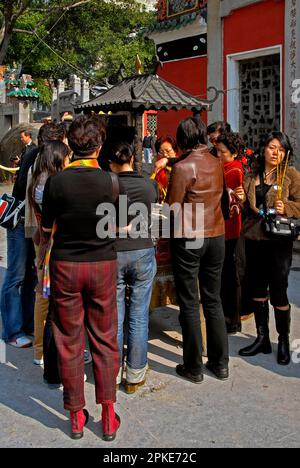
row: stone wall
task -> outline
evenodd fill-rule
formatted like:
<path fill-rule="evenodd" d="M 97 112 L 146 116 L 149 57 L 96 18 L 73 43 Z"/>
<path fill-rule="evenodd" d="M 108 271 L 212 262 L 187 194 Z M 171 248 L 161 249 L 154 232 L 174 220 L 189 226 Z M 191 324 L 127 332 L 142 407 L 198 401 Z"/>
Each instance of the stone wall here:
<path fill-rule="evenodd" d="M 84 79 L 81 79 L 75 75 L 70 75 L 70 87 L 66 90 L 66 84 L 64 80 L 58 80 L 58 86 L 53 88 L 52 101 L 51 114 L 52 120 L 60 121 L 63 114 L 65 113 L 69 113 L 74 115 L 74 106 L 78 105 L 82 103 L 87 102 L 90 98 L 89 86 L 89 82 Z"/>

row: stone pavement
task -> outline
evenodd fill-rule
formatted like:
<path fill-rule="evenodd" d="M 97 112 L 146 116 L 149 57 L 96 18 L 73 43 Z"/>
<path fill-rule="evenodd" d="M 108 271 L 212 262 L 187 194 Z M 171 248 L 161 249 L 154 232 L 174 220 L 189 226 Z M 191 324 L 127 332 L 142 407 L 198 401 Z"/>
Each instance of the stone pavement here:
<path fill-rule="evenodd" d="M 176 376 L 174 369 L 177 363 L 181 362 L 180 331 L 178 324 L 178 311 L 176 307 L 157 309 L 152 313 L 150 321 L 149 358 L 150 368 L 146 385 L 133 395 L 128 395 L 121 389 L 118 393 L 117 409 L 122 421 L 116 440 L 112 443 L 104 443 L 100 437 L 100 408 L 95 405 L 92 365 L 86 366 L 88 380 L 85 385 L 87 407 L 91 417 L 85 431 L 84 439 L 72 441 L 69 436 L 69 423 L 66 412 L 63 408 L 61 390 L 49 390 L 42 381 L 42 369 L 32 364 L 33 349 L 16 349 L 6 346 L 6 363 L 0 364 L 0 447 L 71 447 L 112 448 L 120 447 L 183 448 L 224 447 L 300 447 L 300 288 L 300 256 L 296 253 L 290 280 L 290 296 L 293 308 L 291 341 L 298 339 L 298 362 L 285 367 L 276 365 L 276 335 L 273 317 L 271 313 L 271 335 L 274 351 L 272 355 L 261 355 L 246 359 L 237 356 L 238 349 L 252 341 L 255 333 L 253 319 L 243 323 L 243 333 L 230 337 L 230 379 L 225 382 L 218 381 L 206 371 L 204 382 L 200 385 L 195 385 Z M 0 227 L 0 254 L 4 256 L 0 265 L 2 276 L 5 268 L 5 231 Z"/>

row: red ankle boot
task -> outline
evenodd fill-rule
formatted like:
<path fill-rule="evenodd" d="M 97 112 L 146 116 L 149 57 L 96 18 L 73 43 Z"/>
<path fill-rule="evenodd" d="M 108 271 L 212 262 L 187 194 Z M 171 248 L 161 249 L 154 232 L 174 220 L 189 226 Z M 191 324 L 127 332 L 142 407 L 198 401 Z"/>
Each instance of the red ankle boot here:
<path fill-rule="evenodd" d="M 112 441 L 116 438 L 116 433 L 120 425 L 120 417 L 115 413 L 114 409 L 114 405 L 112 401 L 102 402 L 102 421 L 103 441 Z"/>
<path fill-rule="evenodd" d="M 89 418 L 89 414 L 87 410 L 83 409 L 76 412 L 74 412 L 70 411 L 71 427 L 71 438 L 74 439 L 79 439 L 83 437 L 83 429 L 84 427 L 87 423 Z"/>

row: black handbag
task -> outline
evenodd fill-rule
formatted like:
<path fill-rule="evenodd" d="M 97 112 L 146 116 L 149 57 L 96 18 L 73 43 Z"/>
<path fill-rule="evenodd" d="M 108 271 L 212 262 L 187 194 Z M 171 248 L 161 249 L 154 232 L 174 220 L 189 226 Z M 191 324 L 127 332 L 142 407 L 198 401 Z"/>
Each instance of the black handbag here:
<path fill-rule="evenodd" d="M 296 240 L 300 233 L 300 220 L 293 218 L 288 218 L 281 215 L 277 215 L 275 209 L 268 209 L 266 204 L 266 200 L 264 196 L 263 203 L 263 215 L 265 232 L 269 234 L 270 236 L 278 238 L 286 238 Z M 262 177 L 261 182 L 262 184 Z"/>
<path fill-rule="evenodd" d="M 272 236 L 280 237 L 284 237 L 296 240 L 300 233 L 300 220 L 292 218 L 288 218 L 278 215 L 273 215 L 267 214 L 265 217 L 265 231 Z"/>
<path fill-rule="evenodd" d="M 25 201 L 21 202 L 14 197 L 5 193 L 1 196 L 0 201 L 0 226 L 1 226 L 7 229 L 14 229 L 17 225 L 21 217 L 23 207 L 25 206 Z"/>

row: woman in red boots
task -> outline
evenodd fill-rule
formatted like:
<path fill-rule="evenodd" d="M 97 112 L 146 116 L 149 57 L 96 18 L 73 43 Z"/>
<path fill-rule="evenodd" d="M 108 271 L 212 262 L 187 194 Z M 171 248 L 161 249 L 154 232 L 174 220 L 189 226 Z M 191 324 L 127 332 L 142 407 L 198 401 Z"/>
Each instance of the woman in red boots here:
<path fill-rule="evenodd" d="M 116 400 L 116 378 L 119 367 L 119 357 L 117 339 L 117 316 L 116 293 L 117 265 L 114 238 L 97 235 L 97 227 L 103 216 L 97 214 L 101 203 L 115 204 L 117 198 L 110 175 L 100 170 L 97 160 L 102 145 L 105 139 L 105 129 L 97 117 L 81 116 L 71 124 L 68 135 L 69 145 L 74 154 L 72 163 L 61 172 L 49 178 L 45 185 L 43 201 L 42 224 L 44 231 L 52 232 L 53 240 L 50 261 L 51 294 L 53 302 L 53 330 L 58 352 L 58 361 L 61 379 L 64 387 L 64 407 L 70 411 L 71 427 L 71 438 L 76 439 L 82 438 L 84 425 L 88 422 L 88 413 L 85 409 L 84 386 L 84 347 L 86 330 L 93 362 L 96 397 L 97 404 L 102 404 L 102 432 L 104 441 L 114 440 L 120 421 L 114 410 L 114 404 Z"/>

